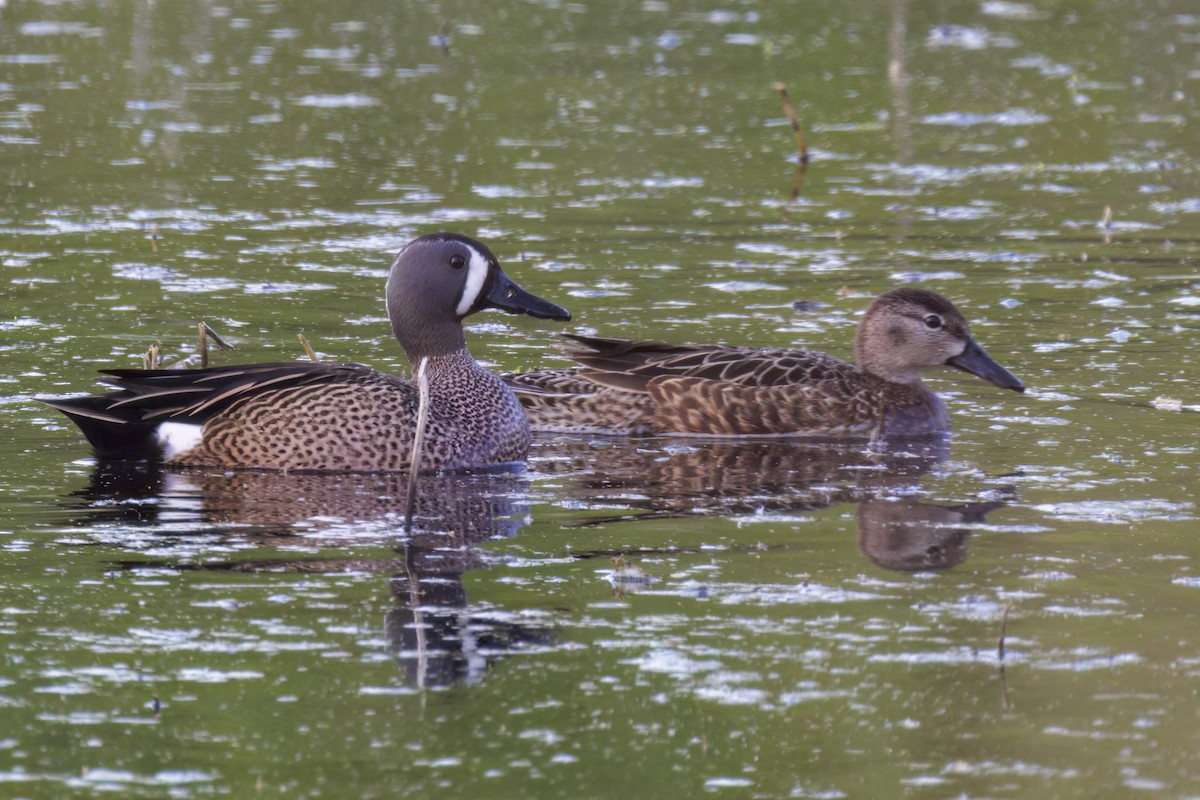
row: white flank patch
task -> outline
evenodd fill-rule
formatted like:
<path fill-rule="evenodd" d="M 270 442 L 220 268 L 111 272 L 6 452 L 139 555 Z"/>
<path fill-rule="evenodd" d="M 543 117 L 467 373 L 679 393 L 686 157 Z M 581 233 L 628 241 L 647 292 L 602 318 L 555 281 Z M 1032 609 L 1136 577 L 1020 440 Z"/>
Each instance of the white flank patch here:
<path fill-rule="evenodd" d="M 202 426 L 198 424 L 193 424 L 177 422 L 163 422 L 155 431 L 156 440 L 162 449 L 164 460 L 169 460 L 194 448 L 201 442 L 202 434 Z"/>
<path fill-rule="evenodd" d="M 489 266 L 486 258 L 473 248 L 468 246 L 472 254 L 468 266 L 468 274 L 463 289 L 460 301 L 456 309 L 456 314 L 461 317 L 466 315 L 475 304 L 488 276 Z"/>

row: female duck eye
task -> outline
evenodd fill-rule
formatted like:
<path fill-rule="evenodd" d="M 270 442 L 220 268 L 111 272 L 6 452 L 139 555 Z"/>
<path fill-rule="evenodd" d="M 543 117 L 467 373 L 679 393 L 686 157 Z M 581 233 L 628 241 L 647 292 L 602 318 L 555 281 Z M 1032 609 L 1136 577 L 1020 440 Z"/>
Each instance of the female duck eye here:
<path fill-rule="evenodd" d="M 942 322 L 941 318 L 933 314 L 925 316 L 923 321 L 928 328 L 932 330 L 938 329 L 942 326 Z"/>
<path fill-rule="evenodd" d="M 465 265 L 465 259 L 460 255 L 457 254 L 450 257 L 449 262 L 450 266 L 455 269 L 462 269 Z"/>

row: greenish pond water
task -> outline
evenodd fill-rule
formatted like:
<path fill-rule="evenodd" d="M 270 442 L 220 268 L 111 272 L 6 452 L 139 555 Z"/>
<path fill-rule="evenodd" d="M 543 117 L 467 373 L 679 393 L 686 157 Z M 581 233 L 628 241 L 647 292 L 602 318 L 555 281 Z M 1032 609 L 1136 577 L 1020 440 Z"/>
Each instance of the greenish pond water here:
<path fill-rule="evenodd" d="M 1200 541 L 1197 532 L 1200 282 L 1200 15 L 1193 1 L 1104 2 L 515 2 L 486 4 L 13 1 L 0 9 L 0 797 L 664 797 L 1200 797 Z M 187 474 L 95 463 L 77 430 L 34 399 L 90 390 L 97 369 L 140 365 L 146 346 L 160 340 L 170 362 L 191 354 L 202 318 L 238 347 L 219 363 L 304 358 L 299 332 L 326 358 L 408 369 L 386 326 L 381 289 L 392 254 L 410 237 L 445 228 L 484 238 L 522 285 L 573 310 L 568 326 L 489 313 L 470 322 L 473 354 L 498 371 L 565 365 L 554 349 L 559 331 L 771 346 L 801 344 L 849 357 L 856 318 L 874 294 L 913 281 L 953 298 L 986 349 L 1030 386 L 1021 396 L 949 370 L 929 376 L 953 412 L 952 439 L 873 455 L 860 446 L 572 437 L 539 438 L 523 474 L 429 478 L 412 534 L 401 526 L 402 478 Z M 811 164 L 793 200 L 798 157 L 774 82 L 786 83 L 811 147 Z"/>

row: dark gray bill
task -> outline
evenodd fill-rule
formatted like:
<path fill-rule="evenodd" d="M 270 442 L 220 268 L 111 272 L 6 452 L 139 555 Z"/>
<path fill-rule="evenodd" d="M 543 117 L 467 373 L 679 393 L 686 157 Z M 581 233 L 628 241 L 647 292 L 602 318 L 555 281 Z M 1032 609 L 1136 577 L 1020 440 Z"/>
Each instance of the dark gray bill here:
<path fill-rule="evenodd" d="M 1025 388 L 1023 382 L 1006 369 L 995 362 L 973 339 L 968 338 L 966 347 L 961 354 L 946 361 L 948 365 L 977 376 L 1001 388 L 1009 389 L 1019 392 L 1024 392 Z"/>
<path fill-rule="evenodd" d="M 512 313 L 522 313 L 539 318 L 566 321 L 571 319 L 570 312 L 558 305 L 527 292 L 509 278 L 499 268 L 493 268 L 489 277 L 489 283 L 479 308 L 496 308 Z"/>

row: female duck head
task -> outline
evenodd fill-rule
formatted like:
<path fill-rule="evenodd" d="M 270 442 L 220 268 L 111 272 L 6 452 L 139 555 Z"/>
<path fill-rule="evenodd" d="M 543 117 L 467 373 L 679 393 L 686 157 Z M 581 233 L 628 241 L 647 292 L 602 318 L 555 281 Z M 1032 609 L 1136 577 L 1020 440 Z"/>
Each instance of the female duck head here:
<path fill-rule="evenodd" d="M 394 334 L 414 362 L 422 357 L 444 355 L 466 348 L 461 323 L 464 317 L 488 307 L 554 320 L 570 320 L 570 314 L 565 308 L 526 292 L 502 272 L 495 256 L 484 244 L 467 236 L 451 233 L 436 233 L 418 237 L 401 249 L 391 266 L 386 287 L 387 309 Z"/>
<path fill-rule="evenodd" d="M 934 292 L 906 287 L 893 290 L 879 296 L 868 308 L 859 326 L 855 345 L 858 364 L 865 371 L 887 380 L 903 383 L 917 383 L 920 370 L 944 364 L 971 373 L 1000 387 L 1024 392 L 1024 384 L 1005 368 L 996 363 L 970 335 L 967 321 L 951 302 Z"/>

